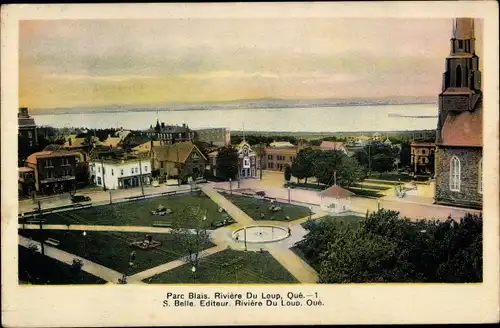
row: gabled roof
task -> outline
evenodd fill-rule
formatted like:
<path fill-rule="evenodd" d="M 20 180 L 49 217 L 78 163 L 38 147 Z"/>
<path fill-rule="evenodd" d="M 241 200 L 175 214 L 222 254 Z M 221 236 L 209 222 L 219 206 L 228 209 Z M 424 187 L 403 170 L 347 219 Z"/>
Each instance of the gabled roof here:
<path fill-rule="evenodd" d="M 108 137 L 103 143 L 104 146 L 112 147 L 113 148 L 117 148 L 120 144 L 122 140 L 120 137 Z"/>
<path fill-rule="evenodd" d="M 479 108 L 472 112 L 467 111 L 456 114 L 449 114 L 446 118 L 441 132 L 442 140 L 441 145 L 448 146 L 482 147 L 483 143 L 482 133 L 483 119 L 482 108 Z"/>
<path fill-rule="evenodd" d="M 164 161 L 178 163 L 185 163 L 193 151 L 195 151 L 206 161 L 207 159 L 199 149 L 191 142 L 180 142 L 172 144 L 157 146 L 152 147 L 152 151 L 156 158 L 160 161 Z"/>
<path fill-rule="evenodd" d="M 341 198 L 346 198 L 355 195 L 354 193 L 338 186 L 339 185 L 334 185 L 329 188 L 319 192 L 320 196 L 324 197 Z"/>
<path fill-rule="evenodd" d="M 161 141 L 157 140 L 153 140 L 155 141 L 150 142 L 152 141 L 145 142 L 133 148 L 132 147 L 132 151 L 139 152 L 146 151 L 150 151 L 151 149 L 151 144 L 153 144 L 153 147 L 162 145 L 161 144 Z"/>

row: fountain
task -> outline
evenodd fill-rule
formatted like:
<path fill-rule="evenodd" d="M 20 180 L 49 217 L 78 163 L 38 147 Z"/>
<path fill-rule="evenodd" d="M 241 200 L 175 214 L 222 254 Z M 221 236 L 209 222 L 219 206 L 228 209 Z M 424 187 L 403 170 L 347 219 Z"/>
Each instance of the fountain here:
<path fill-rule="evenodd" d="M 240 228 L 236 230 L 232 233 L 232 237 L 235 241 L 240 243 L 244 243 L 246 238 L 246 243 L 271 243 L 280 241 L 285 239 L 290 236 L 289 229 L 280 226 L 274 225 L 254 225 Z"/>

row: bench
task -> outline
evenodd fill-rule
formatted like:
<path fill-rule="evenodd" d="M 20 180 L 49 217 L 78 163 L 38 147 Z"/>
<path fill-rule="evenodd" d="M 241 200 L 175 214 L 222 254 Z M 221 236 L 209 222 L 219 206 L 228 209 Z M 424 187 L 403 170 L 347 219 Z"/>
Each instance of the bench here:
<path fill-rule="evenodd" d="M 164 227 L 169 228 L 171 227 L 171 223 L 167 222 L 159 221 L 154 221 L 152 224 L 153 227 Z"/>
<path fill-rule="evenodd" d="M 60 244 L 60 241 L 57 240 L 52 238 L 48 238 L 45 242 L 45 243 L 50 245 L 57 246 Z"/>

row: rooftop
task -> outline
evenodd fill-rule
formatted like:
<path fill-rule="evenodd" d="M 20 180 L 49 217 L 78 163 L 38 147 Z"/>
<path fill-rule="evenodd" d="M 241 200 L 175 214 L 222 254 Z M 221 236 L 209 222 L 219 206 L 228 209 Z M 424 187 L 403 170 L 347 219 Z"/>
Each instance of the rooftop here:
<path fill-rule="evenodd" d="M 158 160 L 163 161 L 178 163 L 185 163 L 191 153 L 195 150 L 199 154 L 206 160 L 201 151 L 191 142 L 178 142 L 178 143 L 156 146 L 152 147 L 152 152 L 154 153 Z"/>
<path fill-rule="evenodd" d="M 442 140 L 441 145 L 448 146 L 482 147 L 483 143 L 482 133 L 483 121 L 482 107 L 472 112 L 467 111 L 456 114 L 449 114 L 446 118 L 441 131 Z"/>
<path fill-rule="evenodd" d="M 26 163 L 37 164 L 37 160 L 41 158 L 51 158 L 58 157 L 71 156 L 75 156 L 79 155 L 77 153 L 65 150 L 55 150 L 53 151 L 42 151 L 34 153 L 28 156 L 27 160 L 26 158 Z"/>
<path fill-rule="evenodd" d="M 319 192 L 320 196 L 324 197 L 341 198 L 346 198 L 355 195 L 355 194 L 337 185 L 334 185 L 329 188 Z"/>

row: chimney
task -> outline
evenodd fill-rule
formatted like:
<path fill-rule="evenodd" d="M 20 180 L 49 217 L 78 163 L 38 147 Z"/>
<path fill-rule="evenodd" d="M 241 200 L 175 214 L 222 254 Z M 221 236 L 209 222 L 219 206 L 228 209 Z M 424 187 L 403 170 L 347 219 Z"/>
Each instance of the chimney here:
<path fill-rule="evenodd" d="M 184 123 L 182 124 L 183 128 L 186 128 L 188 126 Z"/>
<path fill-rule="evenodd" d="M 163 121 L 161 124 L 161 128 L 164 129 L 165 128 L 165 124 Z"/>
<path fill-rule="evenodd" d="M 19 117 L 29 117 L 28 110 L 28 108 L 26 107 L 23 107 L 19 108 L 18 118 Z"/>

